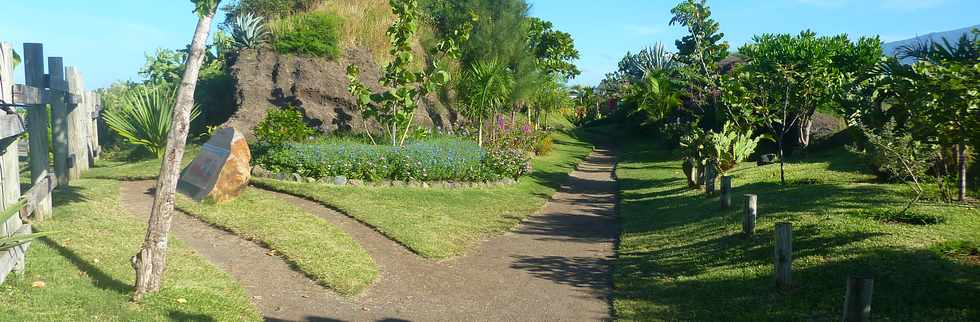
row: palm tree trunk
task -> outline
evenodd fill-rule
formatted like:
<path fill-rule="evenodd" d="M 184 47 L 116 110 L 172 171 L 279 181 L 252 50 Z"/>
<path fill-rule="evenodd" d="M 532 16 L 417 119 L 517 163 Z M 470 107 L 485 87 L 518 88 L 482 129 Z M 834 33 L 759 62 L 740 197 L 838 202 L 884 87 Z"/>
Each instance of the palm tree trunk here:
<path fill-rule="evenodd" d="M 478 130 L 478 145 L 481 147 L 483 147 L 483 128 L 484 122 L 482 118 L 480 118 Z"/>
<path fill-rule="evenodd" d="M 191 51 L 187 59 L 187 65 L 181 82 L 175 107 L 172 117 L 172 127 L 169 133 L 165 156 L 156 187 L 156 194 L 150 214 L 147 231 L 143 245 L 139 252 L 133 257 L 132 262 L 136 275 L 135 292 L 132 299 L 139 302 L 144 295 L 158 291 L 161 286 L 165 269 L 168 244 L 168 236 L 172 221 L 176 188 L 179 175 L 179 169 L 183 156 L 189 129 L 190 113 L 194 103 L 194 97 L 199 71 L 203 63 L 205 46 L 216 8 L 211 8 L 210 12 L 201 15 L 195 31 L 191 45 Z"/>
<path fill-rule="evenodd" d="M 960 143 L 957 147 L 958 169 L 958 201 L 963 202 L 966 200 L 967 181 L 966 146 Z"/>

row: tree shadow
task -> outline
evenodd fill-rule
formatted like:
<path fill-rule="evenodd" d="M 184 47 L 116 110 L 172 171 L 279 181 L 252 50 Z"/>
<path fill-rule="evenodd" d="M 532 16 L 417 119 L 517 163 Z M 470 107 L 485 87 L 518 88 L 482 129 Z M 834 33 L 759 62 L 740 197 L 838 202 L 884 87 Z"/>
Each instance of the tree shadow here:
<path fill-rule="evenodd" d="M 560 284 L 586 289 L 589 297 L 607 299 L 609 295 L 608 291 L 611 285 L 610 272 L 613 262 L 612 258 L 549 256 L 532 257 L 528 256 L 512 256 L 514 260 L 510 267 L 512 268 L 526 271 L 533 276 Z"/>
<path fill-rule="evenodd" d="M 124 295 L 133 292 L 133 286 L 114 278 L 91 263 L 82 258 L 73 251 L 63 246 L 47 237 L 42 237 L 37 239 L 46 246 L 56 251 L 61 256 L 69 260 L 69 262 L 90 277 L 94 286 L 102 289 L 114 291 Z"/>
<path fill-rule="evenodd" d="M 206 322 L 217 321 L 216 319 L 210 316 L 202 314 L 196 314 L 184 312 L 176 311 L 169 311 L 168 316 L 171 321 L 184 322 Z"/>
<path fill-rule="evenodd" d="M 52 196 L 52 203 L 53 207 L 58 207 L 76 203 L 86 202 L 90 200 L 82 191 L 89 189 L 87 188 L 75 186 L 60 186 L 54 190 Z"/>
<path fill-rule="evenodd" d="M 917 321 L 980 321 L 980 308 L 975 301 L 980 295 L 980 266 L 954 262 L 925 250 L 879 248 L 858 253 L 838 261 L 828 261 L 806 266 L 793 272 L 794 287 L 788 291 L 781 291 L 776 287 L 771 270 L 743 271 L 742 275 L 723 275 L 712 278 L 680 279 L 665 273 L 656 265 L 646 265 L 643 270 L 627 269 L 616 274 L 634 279 L 632 289 L 641 288 L 646 292 L 617 292 L 616 297 L 628 301 L 647 301 L 657 303 L 659 307 L 627 312 L 620 318 L 629 319 L 696 320 L 701 321 L 832 321 L 840 319 L 846 287 L 845 281 L 850 276 L 871 276 L 875 279 L 872 313 L 876 320 Z"/>

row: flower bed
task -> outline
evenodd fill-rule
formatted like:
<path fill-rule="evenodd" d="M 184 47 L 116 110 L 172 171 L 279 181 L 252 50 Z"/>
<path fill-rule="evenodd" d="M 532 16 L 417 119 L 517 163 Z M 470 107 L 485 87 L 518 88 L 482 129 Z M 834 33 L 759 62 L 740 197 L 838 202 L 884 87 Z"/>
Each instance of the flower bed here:
<path fill-rule="evenodd" d="M 292 143 L 273 149 L 257 160 L 261 166 L 275 173 L 295 173 L 305 177 L 320 179 L 341 176 L 354 180 L 378 181 L 385 180 L 416 181 L 458 181 L 481 182 L 496 181 L 506 178 L 517 178 L 530 172 L 530 156 L 526 152 L 508 149 L 487 151 L 472 142 L 454 138 L 441 138 L 411 143 L 401 147 L 375 145 L 345 141 L 337 142 L 325 141 L 310 143 Z"/>

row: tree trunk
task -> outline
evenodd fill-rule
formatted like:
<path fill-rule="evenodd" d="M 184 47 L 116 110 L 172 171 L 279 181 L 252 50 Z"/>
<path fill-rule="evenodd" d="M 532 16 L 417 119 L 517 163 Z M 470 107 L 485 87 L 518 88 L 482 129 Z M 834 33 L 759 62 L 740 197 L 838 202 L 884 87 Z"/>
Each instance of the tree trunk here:
<path fill-rule="evenodd" d="M 478 145 L 481 147 L 483 147 L 483 128 L 484 122 L 482 118 L 481 118 L 479 122 L 478 131 Z"/>
<path fill-rule="evenodd" d="M 803 151 L 806 151 L 810 142 L 811 135 L 813 122 L 812 117 L 808 117 L 804 118 L 801 118 L 799 128 L 799 142 Z"/>
<path fill-rule="evenodd" d="M 958 201 L 963 202 L 966 200 L 967 181 L 966 146 L 960 143 L 957 147 L 958 169 Z"/>
<path fill-rule="evenodd" d="M 204 52 L 215 10 L 201 15 L 195 31 L 191 45 L 191 51 L 186 62 L 186 69 L 182 78 L 175 107 L 172 116 L 172 126 L 170 130 L 164 160 L 156 187 L 156 194 L 149 218 L 147 231 L 142 248 L 131 260 L 136 273 L 136 282 L 133 300 L 138 302 L 145 295 L 160 290 L 165 269 L 168 244 L 168 234 L 171 226 L 177 182 L 179 177 L 179 169 L 183 156 L 189 129 L 190 112 L 194 103 L 194 94 L 199 73 L 204 57 Z"/>
<path fill-rule="evenodd" d="M 781 185 L 786 185 L 785 174 L 784 151 L 783 143 L 783 139 L 781 138 L 780 138 L 777 143 L 779 152 L 780 170 Z"/>

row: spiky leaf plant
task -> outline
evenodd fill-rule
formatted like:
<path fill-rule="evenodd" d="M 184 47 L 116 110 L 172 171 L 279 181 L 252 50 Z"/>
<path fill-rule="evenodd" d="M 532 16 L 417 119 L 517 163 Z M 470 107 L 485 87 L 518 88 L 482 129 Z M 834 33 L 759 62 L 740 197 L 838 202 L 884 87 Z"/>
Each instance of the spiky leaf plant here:
<path fill-rule="evenodd" d="M 108 109 L 104 112 L 104 119 L 108 127 L 125 139 L 130 143 L 141 146 L 158 157 L 162 157 L 165 150 L 169 131 L 172 125 L 172 116 L 177 93 L 174 87 L 163 86 L 138 86 L 131 89 L 124 95 L 116 108 Z M 201 114 L 199 109 L 196 105 L 191 112 L 191 121 L 195 119 Z"/>

